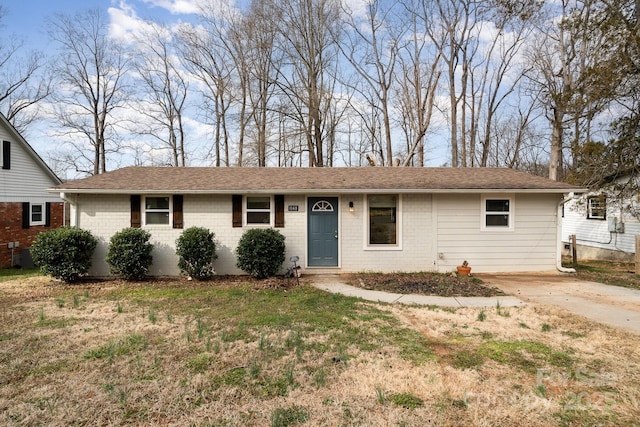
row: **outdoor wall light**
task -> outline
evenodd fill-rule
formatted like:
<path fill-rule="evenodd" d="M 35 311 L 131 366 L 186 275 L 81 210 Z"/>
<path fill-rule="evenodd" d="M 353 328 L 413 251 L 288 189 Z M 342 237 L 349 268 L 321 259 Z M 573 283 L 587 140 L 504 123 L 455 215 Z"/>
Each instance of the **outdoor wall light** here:
<path fill-rule="evenodd" d="M 353 201 L 349 201 L 349 212 L 354 212 L 355 208 L 354 210 L 354 205 Z"/>

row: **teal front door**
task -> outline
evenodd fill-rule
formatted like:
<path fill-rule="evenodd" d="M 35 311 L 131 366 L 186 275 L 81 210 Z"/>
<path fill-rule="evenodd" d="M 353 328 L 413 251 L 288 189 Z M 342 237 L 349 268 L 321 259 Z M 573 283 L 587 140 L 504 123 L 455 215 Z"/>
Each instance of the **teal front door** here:
<path fill-rule="evenodd" d="M 338 266 L 338 197 L 328 197 L 320 198 L 311 196 L 308 200 L 308 267 L 332 266 L 334 267 Z"/>

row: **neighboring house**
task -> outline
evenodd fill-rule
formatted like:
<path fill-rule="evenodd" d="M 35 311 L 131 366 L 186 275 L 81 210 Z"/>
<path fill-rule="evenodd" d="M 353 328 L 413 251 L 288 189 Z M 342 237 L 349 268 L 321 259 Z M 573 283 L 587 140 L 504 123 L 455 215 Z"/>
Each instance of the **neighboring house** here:
<path fill-rule="evenodd" d="M 565 254 L 569 254 L 572 234 L 576 236 L 576 251 L 579 259 L 618 260 L 632 262 L 636 251 L 635 244 L 635 237 L 640 234 L 640 194 L 633 191 L 627 191 L 621 192 L 615 189 L 630 179 L 623 177 L 609 187 L 600 190 L 588 192 L 569 202 L 565 205 L 562 223 L 562 239 L 565 244 Z M 632 187 L 638 189 L 637 185 Z"/>
<path fill-rule="evenodd" d="M 58 196 L 47 191 L 50 187 L 60 184 L 61 181 L 6 118 L 0 114 L 0 263 L 0 269 L 16 265 L 27 265 L 31 262 L 27 250 L 37 233 L 63 225 L 64 217 L 64 203 Z"/>
<path fill-rule="evenodd" d="M 183 230 L 192 226 L 205 227 L 215 233 L 219 257 L 214 265 L 218 274 L 240 274 L 234 253 L 240 238 L 248 228 L 274 227 L 286 237 L 287 258 L 298 255 L 305 273 L 432 271 L 450 272 L 465 259 L 476 272 L 553 271 L 558 266 L 561 250 L 559 221 L 562 196 L 577 189 L 572 186 L 510 169 L 377 167 L 357 168 L 201 168 L 129 167 L 54 187 L 70 205 L 71 224 L 90 231 L 100 239 L 90 275 L 108 275 L 108 268 L 104 261 L 110 236 L 127 227 L 141 227 L 151 232 L 154 247 L 151 273 L 155 275 L 178 275 L 175 242 Z"/>

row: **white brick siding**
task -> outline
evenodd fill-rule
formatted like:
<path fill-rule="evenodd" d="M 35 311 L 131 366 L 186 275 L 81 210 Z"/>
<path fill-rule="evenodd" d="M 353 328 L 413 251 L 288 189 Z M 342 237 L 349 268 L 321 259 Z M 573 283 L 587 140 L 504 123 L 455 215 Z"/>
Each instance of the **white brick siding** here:
<path fill-rule="evenodd" d="M 287 252 L 283 270 L 290 265 L 289 256 L 300 256 L 300 263 L 307 273 L 332 271 L 341 272 L 383 271 L 391 272 L 428 271 L 452 271 L 466 258 L 475 272 L 490 271 L 549 271 L 555 269 L 556 239 L 556 211 L 557 195 L 515 195 L 515 230 L 507 232 L 481 231 L 481 194 L 453 195 L 401 194 L 401 208 L 398 213 L 401 218 L 401 249 L 371 250 L 366 246 L 367 222 L 364 193 L 339 196 L 339 267 L 306 269 L 307 249 L 307 197 L 303 195 L 285 195 L 285 228 L 277 228 L 285 237 Z M 206 227 L 216 234 L 218 258 L 214 264 L 217 274 L 243 274 L 236 266 L 235 248 L 239 239 L 248 227 L 232 228 L 232 195 L 190 195 L 186 194 L 183 207 L 184 229 L 194 226 Z M 91 231 L 99 240 L 90 274 L 99 276 L 109 274 L 104 260 L 107 246 L 112 235 L 130 225 L 130 195 L 80 195 L 71 198 L 73 204 L 71 212 L 72 223 Z M 154 247 L 151 275 L 178 275 L 175 241 L 184 230 L 165 226 L 142 226 L 151 232 Z M 289 205 L 298 205 L 298 211 L 288 211 Z M 354 212 L 349 211 L 349 201 L 354 202 Z"/>

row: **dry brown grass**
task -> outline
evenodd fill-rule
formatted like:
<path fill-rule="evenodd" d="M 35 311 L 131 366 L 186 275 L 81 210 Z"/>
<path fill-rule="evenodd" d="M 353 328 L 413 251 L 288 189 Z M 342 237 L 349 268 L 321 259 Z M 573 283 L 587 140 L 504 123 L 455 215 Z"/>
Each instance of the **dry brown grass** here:
<path fill-rule="evenodd" d="M 518 308 L 448 309 L 367 303 L 324 293 L 306 286 L 289 290 L 257 289 L 252 284 L 125 284 L 113 281 L 67 288 L 42 277 L 0 283 L 0 425 L 107 425 L 246 426 L 295 425 L 275 418 L 276 412 L 296 408 L 305 414 L 305 426 L 460 426 L 635 425 L 640 417 L 640 358 L 637 336 L 596 324 L 557 309 L 533 305 Z M 404 407 L 393 402 L 393 395 L 414 397 L 420 404 Z"/>

